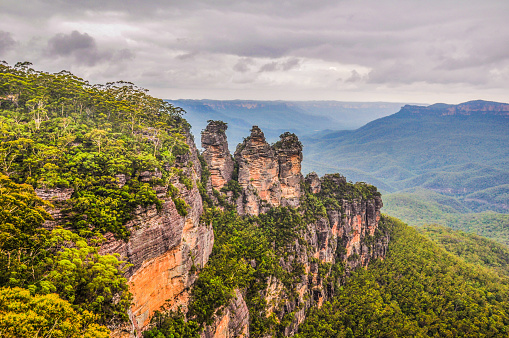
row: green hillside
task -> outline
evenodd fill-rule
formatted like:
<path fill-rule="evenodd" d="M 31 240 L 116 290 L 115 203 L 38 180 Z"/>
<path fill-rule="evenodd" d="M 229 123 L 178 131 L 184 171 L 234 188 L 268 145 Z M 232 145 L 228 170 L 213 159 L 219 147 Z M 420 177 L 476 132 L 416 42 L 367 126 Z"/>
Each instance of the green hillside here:
<path fill-rule="evenodd" d="M 0 336 L 8 337 L 109 337 L 107 326 L 120 325 L 129 321 L 127 311 L 132 300 L 124 273 L 131 266 L 116 255 L 100 255 L 100 245 L 104 240 L 103 233 L 110 232 L 120 239 L 127 239 L 130 234 L 125 225 L 133 216 L 133 210 L 140 206 L 161 204 L 153 188 L 157 180 L 144 181 L 141 174 L 146 171 L 159 172 L 161 181 L 180 172 L 173 167 L 177 156 L 189 152 L 183 134 L 189 126 L 181 117 L 182 111 L 161 100 L 149 96 L 146 91 L 129 83 L 121 82 L 93 85 L 65 71 L 55 74 L 36 71 L 27 63 L 20 63 L 13 67 L 0 63 Z M 34 189 L 72 188 L 73 193 L 68 200 L 54 202 L 62 211 L 68 221 L 64 227 L 46 228 L 42 225 L 53 217 L 45 210 L 53 206 L 38 197 Z M 175 203 L 181 206 L 179 212 L 186 213 L 186 205 L 177 199 Z M 119 184 L 118 175 L 125 175 L 125 184 Z"/>
<path fill-rule="evenodd" d="M 507 336 L 509 324 L 509 281 L 486 266 L 498 266 L 503 272 L 507 271 L 507 265 L 500 250 L 505 250 L 494 244 L 490 246 L 480 246 L 483 240 L 457 235 L 447 243 L 447 237 L 432 232 L 438 228 L 429 228 L 428 232 L 447 249 L 466 258 L 459 258 L 399 221 L 385 217 L 383 223 L 392 230 L 391 241 L 387 258 L 371 266 L 366 270 L 360 269 L 349 279 L 333 302 L 324 304 L 321 309 L 313 309 L 305 322 L 301 325 L 298 337 L 482 337 L 496 337 Z M 491 261 L 477 265 L 466 262 L 478 263 L 483 257 L 490 257 Z M 476 249 L 475 253 L 463 254 L 474 246 Z M 461 239 L 470 238 L 465 245 Z"/>
<path fill-rule="evenodd" d="M 383 196 L 384 206 L 383 211 L 404 221 L 411 225 L 420 227 L 429 224 L 440 224 L 454 229 L 461 230 L 489 238 L 503 244 L 509 245 L 509 214 L 505 214 L 488 211 L 476 213 L 467 208 L 456 198 L 444 195 L 431 191 L 423 189 L 419 189 L 412 192 L 405 192 L 389 194 Z"/>
<path fill-rule="evenodd" d="M 432 240 L 442 248 L 451 253 L 461 258 L 467 262 L 492 269 L 502 276 L 509 277 L 509 247 L 483 237 L 477 235 L 451 229 L 447 227 L 436 225 L 428 225 L 418 228 L 418 231 L 427 237 Z"/>
<path fill-rule="evenodd" d="M 354 131 L 340 131 L 328 133 L 319 133 L 303 138 L 305 157 L 303 165 L 304 171 L 337 171 L 345 174 L 353 181 L 364 181 L 376 185 L 384 194 L 384 212 L 401 219 L 409 224 L 418 226 L 431 223 L 436 223 L 486 236 L 508 244 L 509 234 L 509 143 L 509 105 L 496 102 L 472 101 L 458 105 L 405 106 L 398 113 L 373 121 Z"/>

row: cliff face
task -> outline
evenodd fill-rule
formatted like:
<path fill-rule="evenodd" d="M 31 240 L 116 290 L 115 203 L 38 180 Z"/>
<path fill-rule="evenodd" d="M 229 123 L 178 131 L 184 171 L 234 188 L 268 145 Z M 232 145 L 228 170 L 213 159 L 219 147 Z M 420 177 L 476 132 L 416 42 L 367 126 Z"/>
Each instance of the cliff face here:
<path fill-rule="evenodd" d="M 300 185 L 302 178 L 301 172 L 302 147 L 295 135 L 287 133 L 281 136 L 281 140 L 272 146 L 267 143 L 263 133 L 257 126 L 253 126 L 250 136 L 241 144 L 237 147 L 234 157 L 238 167 L 238 182 L 242 188 L 242 200 L 237 201 L 239 214 L 257 215 L 279 205 L 297 207 L 301 196 Z"/>
<path fill-rule="evenodd" d="M 402 113 L 445 116 L 456 115 L 462 115 L 466 116 L 471 115 L 500 116 L 505 117 L 509 117 L 509 104 L 504 103 L 492 102 L 479 100 L 462 103 L 457 105 L 441 104 L 435 104 L 428 106 L 419 106 L 405 105 L 401 110 Z"/>
<path fill-rule="evenodd" d="M 202 154 L 203 157 L 207 163 L 213 188 L 219 190 L 231 180 L 234 168 L 234 164 L 229 150 L 225 132 L 228 126 L 225 123 L 218 121 L 211 121 L 201 135 L 201 142 L 204 150 Z"/>
<path fill-rule="evenodd" d="M 325 206 L 323 215 L 313 221 L 300 233 L 301 239 L 286 247 L 284 257 L 280 258 L 279 265 L 289 272 L 294 272 L 295 266 L 303 266 L 301 278 L 289 288 L 286 282 L 274 276 L 265 281 L 259 281 L 267 285 L 262 294 L 266 302 L 265 317 L 274 316 L 279 323 L 286 323 L 282 329 L 286 337 L 296 334 L 299 325 L 304 320 L 307 309 L 313 306 L 321 306 L 323 302 L 332 298 L 336 287 L 342 284 L 351 270 L 359 266 L 367 266 L 372 259 L 384 258 L 389 240 L 386 234 L 378 228 L 382 200 L 378 193 L 371 193 L 362 186 L 355 186 L 339 175 L 327 175 L 320 179 L 314 172 L 304 179 L 301 174 L 302 146 L 295 135 L 288 133 L 281 135 L 281 140 L 272 146 L 266 142 L 262 131 L 256 126 L 251 130 L 251 135 L 238 146 L 234 157 L 239 169 L 238 182 L 242 190 L 241 197 L 236 201 L 239 214 L 258 215 L 273 207 L 282 206 L 298 207 L 304 195 L 309 200 L 315 198 L 325 200 L 330 199 L 337 202 Z M 236 298 L 227 307 L 223 315 L 216 319 L 215 323 L 204 332 L 203 338 L 237 337 L 239 332 L 225 329 L 232 323 L 237 327 L 242 327 L 243 336 L 248 336 L 245 311 L 241 311 L 239 316 L 230 310 L 232 306 L 242 304 L 242 290 L 237 290 Z M 207 159 L 207 163 L 215 163 L 213 159 Z"/>
<path fill-rule="evenodd" d="M 126 225 L 131 234 L 128 241 L 116 240 L 112 234 L 106 233 L 107 242 L 101 246 L 101 253 L 119 253 L 121 259 L 133 264 L 126 273 L 133 298 L 133 303 L 129 314 L 133 326 L 113 330 L 113 335 L 120 337 L 134 337 L 135 331 L 139 335 L 148 325 L 152 314 L 168 301 L 172 310 L 180 306 L 187 307 L 190 289 L 197 277 L 197 271 L 206 264 L 214 243 L 214 234 L 211 226 L 200 224 L 200 218 L 203 212 L 202 199 L 195 183 L 190 190 L 180 182 L 176 174 L 170 181 L 179 190 L 179 195 L 189 206 L 187 216 L 180 216 L 174 202 L 166 193 L 167 188 L 162 186 L 154 188 L 163 205 L 158 211 L 154 205 L 146 208 L 138 207 L 134 216 Z M 186 141 L 190 149 L 190 153 L 177 157 L 175 167 L 194 182 L 201 177 L 201 168 L 194 142 L 188 133 Z M 54 201 L 63 201 L 71 196 L 72 191 L 55 189 L 50 191 L 37 191 L 40 197 Z M 161 174 L 157 172 L 143 172 L 139 181 L 147 181 Z M 54 213 L 56 223 L 60 221 L 60 213 L 57 209 Z M 125 183 L 126 177 L 118 177 L 119 184 Z"/>
<path fill-rule="evenodd" d="M 274 207 L 305 208 L 310 208 L 309 203 L 319 203 L 311 208 L 324 208 L 320 215 L 312 219 L 299 231 L 299 239 L 287 244 L 278 260 L 279 265 L 293 281 L 273 275 L 259 282 L 266 286 L 259 292 L 267 304 L 261 316 L 275 318 L 277 330 L 287 336 L 295 335 L 309 307 L 322 305 L 324 301 L 330 300 L 351 270 L 359 266 L 367 266 L 371 260 L 385 256 L 388 238 L 378 227 L 382 202 L 379 194 L 355 186 L 339 175 L 327 175 L 321 178 L 312 172 L 304 179 L 301 173 L 302 146 L 295 135 L 286 132 L 273 146 L 267 143 L 261 130 L 254 126 L 250 136 L 236 149 L 234 163 L 228 149 L 224 124 L 212 122 L 202 134 L 203 156 L 211 174 L 207 185 L 219 190 L 234 178 L 234 166 L 238 166 L 239 197 L 234 200 L 233 193 L 227 192 L 225 196 L 242 215 L 259 215 Z M 182 306 L 184 312 L 189 304 L 190 291 L 200 269 L 206 264 L 211 253 L 214 241 L 212 226 L 200 224 L 204 203 L 195 182 L 201 178 L 202 170 L 193 139 L 187 136 L 190 153 L 178 157 L 174 167 L 193 182 L 192 186 L 181 183 L 176 175 L 170 179 L 178 194 L 189 206 L 187 216 L 181 216 L 172 198 L 167 196 L 167 186 L 153 187 L 163 205 L 158 211 L 155 207 L 137 208 L 133 218 L 126 225 L 131 234 L 128 241 L 116 240 L 112 234 L 106 234 L 107 241 L 101 248 L 102 253 L 117 253 L 132 265 L 126 273 L 133 296 L 133 304 L 129 314 L 133 325 L 113 330 L 114 337 L 133 337 L 146 329 L 153 313 L 168 302 L 171 310 Z M 251 320 L 246 301 L 247 289 L 236 289 L 233 299 L 222 308 L 212 325 L 206 327 L 202 334 L 203 338 L 248 337 Z M 44 199 L 63 202 L 71 196 L 72 189 L 36 191 Z M 139 179 L 145 182 L 162 174 L 158 172 L 143 172 Z M 57 209 L 52 213 L 57 224 L 62 216 Z M 119 185 L 124 185 L 128 178 L 120 175 L 117 179 Z M 216 194 L 210 189 L 211 197 L 218 201 Z M 319 200 L 334 202 L 320 204 Z"/>

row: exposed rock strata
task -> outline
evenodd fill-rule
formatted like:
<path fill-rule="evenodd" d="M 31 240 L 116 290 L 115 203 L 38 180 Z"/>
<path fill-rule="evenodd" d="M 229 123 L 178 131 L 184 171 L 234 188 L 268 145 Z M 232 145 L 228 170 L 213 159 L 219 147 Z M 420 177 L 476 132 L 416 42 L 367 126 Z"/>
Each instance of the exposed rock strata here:
<path fill-rule="evenodd" d="M 208 165 L 210 173 L 212 187 L 219 190 L 231 180 L 234 168 L 234 163 L 228 148 L 227 138 L 225 132 L 227 129 L 227 125 L 220 121 L 211 121 L 201 135 L 201 142 L 204 149 L 203 156 Z"/>
<path fill-rule="evenodd" d="M 222 316 L 218 317 L 213 325 L 205 328 L 204 332 L 201 335 L 202 338 L 226 338 L 241 337 L 245 338 L 249 337 L 249 311 L 243 297 L 241 292 L 239 290 L 235 290 L 235 297 L 226 308 Z"/>
<path fill-rule="evenodd" d="M 179 215 L 172 199 L 165 195 L 165 188 L 157 195 L 164 203 L 159 213 L 154 207 L 148 208 L 139 208 L 133 220 L 129 221 L 126 226 L 132 232 L 128 242 L 114 240 L 110 235 L 110 241 L 101 247 L 103 253 L 120 253 L 121 257 L 133 265 L 128 271 L 126 276 L 129 280 L 130 290 L 133 295 L 133 305 L 131 309 L 131 318 L 137 332 L 141 332 L 148 324 L 152 314 L 168 301 L 171 309 L 175 309 L 180 306 L 187 307 L 190 289 L 197 277 L 197 273 L 191 273 L 193 266 L 199 270 L 205 265 L 212 250 L 214 239 L 212 227 L 200 224 L 200 218 L 203 211 L 202 200 L 196 185 L 189 190 L 174 177 L 171 183 L 180 191 L 180 197 L 184 199 L 189 206 L 188 214 L 184 217 Z M 187 154 L 178 156 L 176 166 L 183 170 L 184 174 L 194 182 L 200 178 L 201 172 L 197 151 L 191 136 L 187 134 L 187 141 L 191 151 Z"/>
<path fill-rule="evenodd" d="M 238 182 L 242 189 L 242 195 L 237 202 L 239 214 L 258 215 L 273 207 L 280 205 L 298 207 L 301 194 L 301 183 L 303 179 L 301 174 L 302 146 L 295 134 L 287 133 L 281 135 L 281 139 L 273 146 L 268 144 L 263 133 L 257 126 L 253 126 L 251 133 L 237 148 L 234 155 L 235 161 L 238 167 Z M 224 186 L 231 177 L 233 170 L 233 164 L 227 161 L 232 157 L 229 155 L 224 126 L 213 120 L 202 133 L 202 146 L 205 150 L 203 155 L 211 173 L 212 185 L 217 189 Z"/>
<path fill-rule="evenodd" d="M 212 250 L 214 236 L 211 226 L 199 224 L 203 209 L 202 200 L 196 185 L 189 190 L 174 177 L 172 183 L 189 206 L 189 213 L 184 217 L 180 216 L 171 198 L 166 197 L 166 187 L 155 187 L 158 196 L 163 202 L 161 210 L 151 207 L 137 209 L 132 220 L 126 224 L 131 234 L 128 242 L 120 241 L 107 234 L 108 242 L 102 246 L 102 253 L 117 253 L 132 265 L 126 274 L 133 297 L 133 305 L 130 311 L 132 327 L 114 331 L 115 336 L 132 337 L 146 328 L 152 313 L 169 300 L 171 308 L 188 305 L 191 286 L 198 276 L 193 267 L 200 268 L 205 265 Z M 304 267 L 301 277 L 289 291 L 282 281 L 272 275 L 266 282 L 268 287 L 261 293 L 267 303 L 266 316 L 274 315 L 280 322 L 287 314 L 294 313 L 293 320 L 282 329 L 285 336 L 293 336 L 305 318 L 306 310 L 313 306 L 319 306 L 333 297 L 336 287 L 342 284 L 351 269 L 360 266 L 367 266 L 371 260 L 385 256 L 389 238 L 378 227 L 382 202 L 378 195 L 368 198 L 356 198 L 337 200 L 336 206 L 327 206 L 325 214 L 317 219 L 301 232 L 302 241 L 296 241 L 285 249 L 287 253 L 278 263 L 286 270 L 291 272 L 296 263 Z M 287 133 L 281 135 L 281 140 L 272 146 L 267 143 L 262 131 L 257 127 L 253 127 L 251 134 L 235 151 L 235 161 L 238 167 L 238 183 L 241 188 L 240 197 L 235 201 L 239 214 L 258 215 L 273 206 L 287 206 L 298 207 L 304 193 L 319 195 L 324 192 L 325 183 L 340 188 L 348 184 L 343 177 L 333 175 L 320 178 L 313 172 L 304 179 L 301 174 L 302 146 L 295 135 Z M 228 150 L 224 125 L 212 122 L 202 134 L 203 154 L 211 173 L 208 185 L 219 191 L 233 178 L 234 163 Z M 249 337 L 249 313 L 242 290 L 235 290 L 235 297 L 222 310 L 222 315 L 202 333 L 202 338 Z M 192 138 L 187 135 L 190 152 L 177 157 L 177 167 L 194 182 L 200 178 L 202 170 Z M 63 204 L 73 191 L 38 191 L 39 196 Z M 142 172 L 140 181 L 149 181 L 154 177 L 160 177 L 161 172 Z M 342 273 L 331 278 L 333 266 L 342 266 Z M 116 178 L 121 187 L 129 178 L 119 174 Z"/>
<path fill-rule="evenodd" d="M 182 306 L 187 307 L 190 289 L 197 277 L 196 271 L 205 265 L 212 250 L 214 239 L 212 227 L 200 223 L 200 218 L 203 212 L 202 199 L 195 183 L 189 191 L 174 175 L 171 183 L 178 189 L 180 196 L 189 205 L 188 214 L 184 217 L 179 214 L 172 199 L 166 195 L 166 187 L 154 187 L 159 198 L 163 203 L 159 211 L 153 206 L 145 208 L 140 207 L 136 210 L 133 219 L 125 225 L 131 234 L 128 241 L 116 240 L 112 234 L 105 234 L 107 242 L 102 245 L 101 253 L 120 253 L 120 259 L 125 260 L 132 265 L 126 273 L 133 296 L 133 304 L 129 314 L 133 324 L 113 331 L 112 336 L 134 337 L 135 331 L 139 337 L 149 322 L 151 315 L 169 300 L 172 309 Z M 190 149 L 189 153 L 177 156 L 175 165 L 182 170 L 184 175 L 189 177 L 193 183 L 201 177 L 201 167 L 194 142 L 190 134 L 186 134 L 186 142 Z M 63 202 L 71 196 L 72 191 L 37 190 L 38 195 L 44 199 Z M 145 182 L 161 177 L 161 172 L 147 172 L 140 173 L 140 181 Z M 119 186 L 125 185 L 127 179 L 124 175 L 116 175 Z M 57 208 L 55 212 L 59 216 Z"/>
<path fill-rule="evenodd" d="M 283 133 L 278 141 L 274 146 L 275 151 L 278 159 L 279 167 L 279 178 L 281 185 L 281 202 L 283 206 L 291 206 L 295 207 L 299 205 L 299 200 L 301 196 L 301 182 L 303 181 L 303 177 L 301 173 L 301 163 L 303 158 L 302 149 L 302 145 L 295 134 L 287 133 Z"/>
<path fill-rule="evenodd" d="M 351 269 L 360 266 L 367 266 L 371 260 L 385 257 L 388 241 L 387 234 L 377 230 L 383 201 L 378 195 L 368 198 L 339 199 L 336 207 L 327 207 L 325 216 L 308 225 L 302 235 L 305 243 L 296 242 L 286 250 L 288 257 L 280 260 L 280 264 L 286 271 L 291 271 L 296 263 L 303 264 L 305 273 L 291 291 L 286 290 L 282 282 L 273 276 L 267 282 L 267 287 L 263 294 L 267 303 L 266 316 L 273 314 L 281 321 L 289 313 L 294 313 L 293 321 L 283 329 L 285 336 L 292 336 L 297 332 L 298 326 L 305 318 L 306 311 L 312 306 L 321 306 L 323 302 L 331 299 L 335 292 L 335 286 L 343 284 Z M 305 181 L 309 193 L 317 195 L 321 193 L 324 182 L 335 187 L 340 191 L 348 185 L 345 178 L 338 175 L 328 175 L 321 179 L 313 172 L 304 179 L 301 174 L 302 146 L 294 134 L 284 133 L 279 141 L 271 147 L 266 141 L 262 131 L 258 127 L 254 126 L 249 137 L 237 147 L 234 158 L 238 166 L 238 182 L 242 189 L 242 195 L 236 202 L 239 214 L 258 215 L 275 206 L 299 206 L 299 201 L 305 192 L 301 189 Z M 232 337 L 231 331 L 226 330 L 227 323 L 236 322 L 244 322 L 245 318 L 232 317 L 231 307 L 240 301 L 238 297 L 226 307 L 224 313 L 204 335 L 208 338 Z M 343 273 L 331 279 L 331 266 L 343 266 Z M 206 160 L 211 165 L 217 161 L 213 157 Z"/>

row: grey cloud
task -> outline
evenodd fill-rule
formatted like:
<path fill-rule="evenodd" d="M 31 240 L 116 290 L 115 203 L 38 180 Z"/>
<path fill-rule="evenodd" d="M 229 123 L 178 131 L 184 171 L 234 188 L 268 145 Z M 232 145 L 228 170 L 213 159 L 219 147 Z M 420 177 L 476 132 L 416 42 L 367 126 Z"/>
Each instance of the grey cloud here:
<path fill-rule="evenodd" d="M 352 70 L 351 72 L 351 76 L 347 79 L 344 81 L 347 82 L 354 83 L 362 81 L 362 77 L 356 70 Z"/>
<path fill-rule="evenodd" d="M 281 68 L 283 71 L 287 71 L 292 69 L 294 68 L 298 68 L 300 65 L 300 60 L 296 58 L 292 58 L 287 61 L 281 64 Z"/>
<path fill-rule="evenodd" d="M 81 34 L 77 31 L 74 31 L 70 34 L 59 34 L 49 39 L 48 44 L 48 52 L 53 55 L 69 55 L 75 52 L 85 52 L 93 50 L 94 52 L 97 48 L 95 41 L 91 36 L 86 33 Z"/>
<path fill-rule="evenodd" d="M 86 33 L 81 33 L 75 30 L 68 34 L 58 34 L 49 39 L 46 51 L 46 54 L 51 57 L 57 56 L 64 57 L 71 57 L 79 64 L 94 66 L 97 64 L 108 61 L 115 61 L 132 60 L 134 57 L 134 53 L 128 49 L 112 50 L 100 50 L 94 38 Z"/>
<path fill-rule="evenodd" d="M 117 61 L 129 60 L 133 60 L 135 57 L 134 53 L 130 50 L 125 48 L 124 49 L 118 50 L 118 51 L 114 53 L 114 59 L 119 60 Z"/>
<path fill-rule="evenodd" d="M 279 66 L 280 65 L 276 62 L 265 63 L 261 68 L 260 66 L 259 72 L 272 72 L 278 70 Z"/>
<path fill-rule="evenodd" d="M 58 34 L 49 39 L 48 43 L 47 52 L 49 56 L 72 56 L 78 63 L 92 66 L 102 61 L 111 59 L 112 55 L 107 52 L 100 53 L 97 47 L 96 42 L 91 36 L 86 33 L 81 33 L 77 31 L 73 31 L 69 34 Z"/>
<path fill-rule="evenodd" d="M 245 73 L 249 71 L 254 62 L 253 63 L 252 59 L 246 58 L 242 58 L 234 65 L 233 69 L 238 72 L 243 73 Z"/>
<path fill-rule="evenodd" d="M 15 46 L 16 42 L 12 37 L 11 33 L 3 31 L 0 30 L 0 55 L 1 55 L 5 52 L 11 49 Z"/>
<path fill-rule="evenodd" d="M 269 72 L 280 71 L 280 70 L 284 71 L 288 71 L 294 68 L 300 67 L 299 66 L 301 61 L 296 58 L 292 58 L 288 60 L 283 62 L 277 62 L 275 61 L 268 63 L 265 64 L 260 67 L 259 72 Z"/>
<path fill-rule="evenodd" d="M 346 71 L 336 86 L 371 88 L 379 86 L 403 87 L 423 83 L 439 86 L 455 83 L 475 91 L 480 86 L 496 86 L 505 90 L 509 81 L 509 46 L 504 42 L 509 40 L 506 15 L 509 10 L 509 1 L 461 0 L 447 1 L 363 0 L 300 0 L 290 1 L 262 0 L 257 1 L 237 0 L 197 1 L 159 0 L 144 2 L 132 0 L 92 1 L 34 0 L 28 8 L 18 0 L 3 0 L 0 13 L 0 29 L 12 31 L 18 45 L 7 44 L 12 51 L 25 41 L 26 48 L 16 53 L 23 60 L 28 50 L 33 61 L 37 61 L 39 49 L 26 42 L 36 35 L 45 43 L 50 36 L 45 55 L 38 57 L 48 64 L 77 65 L 84 71 L 92 66 L 97 74 L 118 59 L 128 64 L 136 57 L 136 67 L 126 67 L 126 76 L 159 86 L 163 83 L 185 83 L 185 88 L 202 88 L 204 83 L 212 89 L 223 88 L 228 84 L 252 80 L 252 87 L 231 86 L 226 89 L 254 90 L 277 83 L 279 77 L 290 82 L 294 77 L 302 87 L 309 83 L 324 85 L 330 64 Z M 154 77 L 143 77 L 147 72 L 162 67 L 169 73 L 155 72 Z M 302 72 L 289 72 L 283 76 L 279 73 L 300 68 Z M 5 50 L 0 34 L 0 53 Z M 100 35 L 104 26 L 104 31 L 114 36 Z"/>

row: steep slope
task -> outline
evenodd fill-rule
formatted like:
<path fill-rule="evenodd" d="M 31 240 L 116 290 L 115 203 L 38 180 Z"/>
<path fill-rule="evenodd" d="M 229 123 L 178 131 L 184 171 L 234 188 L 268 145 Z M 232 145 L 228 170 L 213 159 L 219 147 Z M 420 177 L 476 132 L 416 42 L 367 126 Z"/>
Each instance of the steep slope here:
<path fill-rule="evenodd" d="M 439 247 L 413 229 L 396 220 L 385 217 L 381 223 L 390 228 L 391 243 L 385 260 L 372 265 L 366 270 L 359 270 L 331 303 L 327 303 L 320 309 L 313 309 L 308 318 L 300 328 L 299 337 L 366 337 L 370 336 L 399 337 L 427 337 L 431 336 L 472 337 L 497 337 L 506 336 L 509 323 L 509 314 L 508 299 L 509 283 L 506 277 L 502 277 L 487 268 L 470 264 Z"/>
<path fill-rule="evenodd" d="M 197 271 L 205 265 L 213 247 L 213 227 L 199 222 L 203 212 L 201 196 L 195 183 L 202 171 L 196 148 L 181 110 L 148 95 L 146 91 L 127 83 L 110 83 L 105 86 L 93 86 L 69 73 L 48 74 L 30 69 L 25 64 L 14 67 L 0 65 L 0 123 L 1 127 L 0 170 L 14 182 L 26 184 L 41 198 L 53 204 L 55 208 L 48 210 L 52 217 L 42 217 L 46 222 L 34 232 L 50 236 L 40 244 L 33 236 L 30 242 L 38 249 L 32 252 L 20 246 L 18 253 L 26 251 L 27 259 L 42 276 L 22 279 L 20 272 L 27 269 L 26 263 L 20 264 L 20 271 L 13 270 L 9 251 L 1 250 L 2 269 L 16 277 L 2 276 L 2 286 L 22 286 L 36 293 L 56 292 L 84 315 L 101 317 L 100 322 L 119 334 L 121 328 L 127 332 L 139 332 L 148 325 L 152 314 L 168 301 L 174 307 L 187 306 L 190 288 L 197 276 Z M 25 225 L 17 231 L 19 237 L 32 236 Z M 13 224 L 2 217 L 1 229 L 11 229 Z M 52 255 L 63 256 L 59 261 L 39 249 L 47 246 Z M 16 209 L 7 208 L 1 212 L 11 213 Z M 91 307 L 95 314 L 82 313 Z M 28 224 L 33 224 L 35 219 L 29 215 Z M 89 287 L 91 295 L 81 295 Z M 88 276 L 78 268 L 89 269 Z M 57 283 L 67 283 L 60 290 Z M 51 275 L 57 276 L 51 285 Z"/>
<path fill-rule="evenodd" d="M 254 125 L 251 134 L 236 150 L 233 178 L 219 192 L 211 182 L 220 182 L 212 176 L 223 176 L 217 165 L 225 157 L 225 123 L 212 120 L 203 133 L 204 160 L 212 170 L 202 177 L 202 195 L 205 202 L 204 220 L 214 227 L 215 241 L 213 251 L 209 261 L 196 282 L 186 318 L 186 327 L 193 327 L 197 324 L 205 323 L 204 337 L 234 337 L 241 334 L 256 337 L 293 335 L 306 316 L 307 309 L 321 304 L 332 297 L 354 268 L 361 266 L 367 266 L 372 260 L 385 255 L 388 238 L 378 227 L 382 202 L 376 188 L 363 184 L 353 185 L 340 175 L 326 175 L 320 179 L 315 173 L 304 179 L 299 171 L 302 158 L 301 145 L 295 134 L 283 133 L 278 142 L 271 146 L 266 142 L 263 132 Z M 159 334 L 168 335 L 175 330 L 179 314 L 170 314 L 144 335 L 155 338 Z M 221 140 L 221 147 L 208 140 Z"/>
<path fill-rule="evenodd" d="M 17 332 L 24 328 L 4 316 L 41 320 L 25 332 L 50 334 L 67 327 L 70 336 L 93 332 L 102 337 L 134 337 L 148 336 L 172 322 L 171 330 L 207 337 L 260 336 L 289 336 L 295 333 L 310 307 L 318 306 L 332 297 L 352 270 L 385 255 L 388 238 L 378 227 L 382 202 L 375 187 L 364 184 L 350 184 L 340 174 L 304 177 L 301 173 L 302 145 L 295 134 L 285 132 L 274 145 L 268 144 L 262 131 L 256 126 L 231 157 L 226 140 L 226 123 L 212 121 L 202 135 L 203 156 L 199 155 L 181 109 L 148 95 L 145 90 L 124 82 L 93 86 L 69 73 L 48 74 L 30 69 L 28 63 L 14 66 L 0 65 L 0 205 L 0 294 L 0 331 Z M 37 312 L 19 313 L 40 299 L 61 309 L 46 315 Z M 73 325 L 59 322 L 60 318 L 77 318 Z"/>

